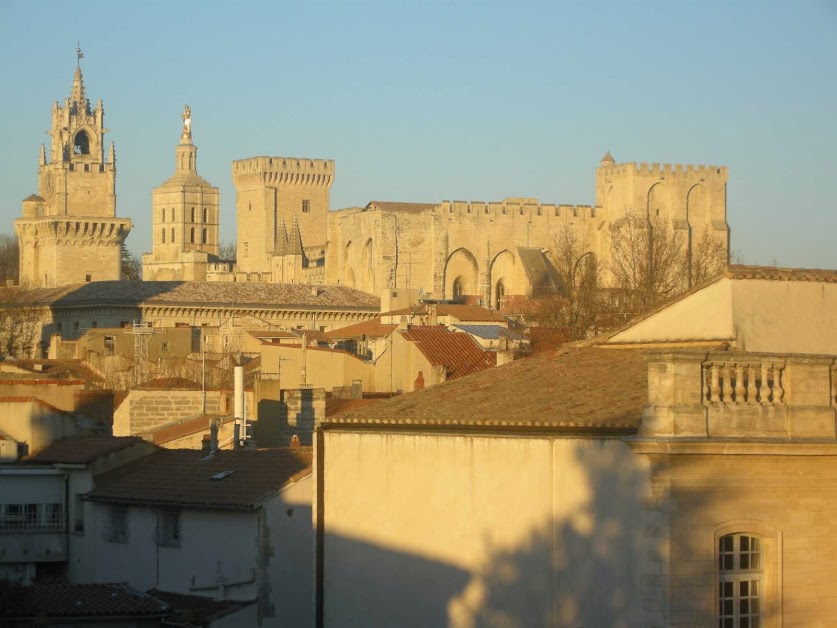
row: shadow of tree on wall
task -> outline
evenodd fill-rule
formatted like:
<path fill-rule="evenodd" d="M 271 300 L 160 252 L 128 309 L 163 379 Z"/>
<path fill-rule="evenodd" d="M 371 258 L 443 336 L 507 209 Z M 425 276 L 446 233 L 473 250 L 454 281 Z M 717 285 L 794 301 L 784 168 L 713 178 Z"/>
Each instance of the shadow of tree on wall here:
<path fill-rule="evenodd" d="M 653 532 L 659 527 L 660 513 L 651 505 L 648 469 L 627 446 L 615 441 L 577 441 L 569 451 L 569 459 L 557 460 L 556 473 L 567 467 L 583 469 L 587 486 L 586 503 L 578 509 L 562 512 L 561 503 L 554 504 L 552 517 L 531 531 L 524 542 L 514 547 L 494 548 L 485 564 L 474 575 L 466 587 L 449 605 L 451 625 L 512 627 L 537 626 L 561 627 L 636 626 L 645 623 L 646 613 L 642 599 L 649 594 L 640 586 L 662 572 L 661 552 Z M 561 502 L 560 482 L 558 478 L 554 500 Z"/>

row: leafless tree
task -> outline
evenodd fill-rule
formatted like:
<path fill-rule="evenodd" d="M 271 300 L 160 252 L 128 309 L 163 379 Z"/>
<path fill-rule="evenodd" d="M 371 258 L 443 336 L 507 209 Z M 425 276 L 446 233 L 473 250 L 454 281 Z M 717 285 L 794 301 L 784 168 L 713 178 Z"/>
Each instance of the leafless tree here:
<path fill-rule="evenodd" d="M 635 315 L 649 310 L 683 292 L 691 286 L 696 286 L 719 274 L 728 262 L 727 244 L 715 238 L 708 227 L 694 239 L 690 257 L 688 231 L 681 229 L 676 229 L 670 220 L 663 217 L 648 218 L 630 212 L 623 218 L 610 226 L 610 268 L 613 288 L 619 296 L 619 311 L 625 315 Z"/>
<path fill-rule="evenodd" d="M 0 284 L 4 285 L 10 280 L 16 284 L 19 276 L 19 245 L 16 237 L 8 234 L 0 234 Z"/>
<path fill-rule="evenodd" d="M 687 234 L 683 231 L 674 229 L 670 221 L 663 218 L 648 218 L 630 212 L 623 218 L 613 223 L 610 228 L 610 269 L 613 281 L 612 286 L 619 296 L 619 309 L 622 314 L 633 315 L 649 310 L 659 303 L 666 301 L 687 288 L 689 275 Z"/>
<path fill-rule="evenodd" d="M 236 242 L 222 241 L 219 246 L 219 251 L 218 255 L 220 260 L 236 262 L 237 257 L 237 247 Z"/>
<path fill-rule="evenodd" d="M 696 241 L 693 233 L 693 243 L 691 267 L 691 286 L 697 286 L 721 274 L 726 266 L 730 261 L 727 244 L 712 234 L 711 228 L 707 225 Z M 741 258 L 737 253 L 734 257 Z"/>
<path fill-rule="evenodd" d="M 547 253 L 559 280 L 560 294 L 539 300 L 535 318 L 539 325 L 560 330 L 568 340 L 578 340 L 586 337 L 594 331 L 607 305 L 599 288 L 599 269 L 597 261 L 586 239 L 579 237 L 572 225 L 566 224 L 556 235 L 552 249 Z"/>
<path fill-rule="evenodd" d="M 0 355 L 16 358 L 23 358 L 40 357 L 40 348 L 41 331 L 46 314 L 43 308 L 31 301 L 29 291 L 19 288 L 4 288 L 0 308 Z"/>

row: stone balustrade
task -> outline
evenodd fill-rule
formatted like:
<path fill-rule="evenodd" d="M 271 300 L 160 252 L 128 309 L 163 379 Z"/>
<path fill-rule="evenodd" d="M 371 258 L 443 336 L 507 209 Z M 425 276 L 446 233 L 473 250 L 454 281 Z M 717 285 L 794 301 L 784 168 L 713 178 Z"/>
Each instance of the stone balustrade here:
<path fill-rule="evenodd" d="M 644 413 L 639 433 L 640 437 L 688 438 L 837 440 L 837 356 L 777 355 L 731 352 L 708 353 L 697 351 L 656 352 L 649 357 L 649 404 Z"/>

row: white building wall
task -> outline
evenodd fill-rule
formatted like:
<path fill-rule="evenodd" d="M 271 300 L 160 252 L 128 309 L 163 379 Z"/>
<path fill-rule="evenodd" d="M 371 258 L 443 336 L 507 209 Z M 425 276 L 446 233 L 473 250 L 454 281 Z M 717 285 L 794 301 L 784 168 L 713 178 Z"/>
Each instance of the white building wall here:
<path fill-rule="evenodd" d="M 658 513 L 645 510 L 649 473 L 647 462 L 618 440 L 436 434 L 373 433 L 327 430 L 322 451 L 325 475 L 322 481 L 324 512 L 318 514 L 324 527 L 323 607 L 325 626 L 472 626 L 476 625 L 555 626 L 638 626 L 653 618 L 644 610 L 642 583 L 659 576 L 662 567 L 657 550 L 645 536 L 647 527 L 658 525 Z"/>

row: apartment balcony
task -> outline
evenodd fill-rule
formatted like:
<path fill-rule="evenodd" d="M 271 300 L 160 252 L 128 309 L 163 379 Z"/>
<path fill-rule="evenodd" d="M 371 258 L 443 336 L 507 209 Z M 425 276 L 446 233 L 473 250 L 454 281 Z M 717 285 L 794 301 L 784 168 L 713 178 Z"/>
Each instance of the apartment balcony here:
<path fill-rule="evenodd" d="M 68 540 L 63 509 L 55 508 L 53 504 L 16 504 L 0 506 L 0 563 L 18 563 L 64 561 L 68 558 Z"/>

